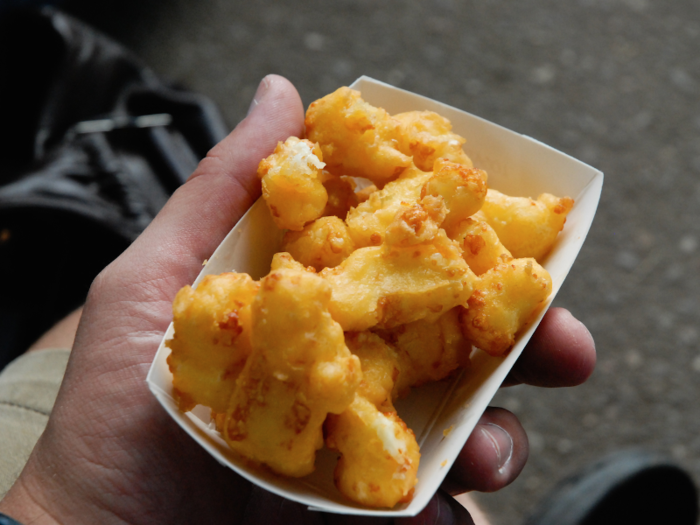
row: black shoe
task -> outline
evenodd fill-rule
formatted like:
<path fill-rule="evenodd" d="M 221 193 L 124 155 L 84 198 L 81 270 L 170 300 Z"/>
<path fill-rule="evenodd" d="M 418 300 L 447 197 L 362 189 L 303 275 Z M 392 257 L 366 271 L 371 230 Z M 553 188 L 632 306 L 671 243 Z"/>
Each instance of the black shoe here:
<path fill-rule="evenodd" d="M 643 451 L 626 451 L 607 456 L 579 473 L 564 480 L 536 509 L 522 525 L 608 525 L 653 524 L 696 525 L 698 517 L 698 497 L 696 487 L 689 474 L 663 456 Z"/>

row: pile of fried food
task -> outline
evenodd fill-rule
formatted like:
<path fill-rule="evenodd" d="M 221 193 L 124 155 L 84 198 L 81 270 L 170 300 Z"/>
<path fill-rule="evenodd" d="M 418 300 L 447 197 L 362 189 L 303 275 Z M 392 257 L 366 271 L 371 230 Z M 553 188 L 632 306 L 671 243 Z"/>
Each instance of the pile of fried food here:
<path fill-rule="evenodd" d="M 391 507 L 411 499 L 416 482 L 420 455 L 415 437 L 396 412 L 393 402 L 417 385 L 446 378 L 468 363 L 473 346 L 497 357 L 511 348 L 518 332 L 530 321 L 551 293 L 551 278 L 539 262 L 550 250 L 573 205 L 573 199 L 544 194 L 534 199 L 508 196 L 487 188 L 487 173 L 474 167 L 462 148 L 465 139 L 451 132 L 450 121 L 432 112 L 420 111 L 392 115 L 365 102 L 358 91 L 343 88 L 311 104 L 306 115 L 306 139 L 291 137 L 258 165 L 265 200 L 277 226 L 285 232 L 281 252 L 275 255 L 268 275 L 256 282 L 244 272 L 208 276 L 194 289 L 186 285 L 174 299 L 174 337 L 167 344 L 176 400 L 184 412 L 199 404 L 210 408 L 216 427 L 230 447 L 251 461 L 286 476 L 301 477 L 313 472 L 316 451 L 324 445 L 340 454 L 334 476 L 337 489 L 350 500 L 371 507 Z M 369 184 L 359 190 L 357 180 Z"/>

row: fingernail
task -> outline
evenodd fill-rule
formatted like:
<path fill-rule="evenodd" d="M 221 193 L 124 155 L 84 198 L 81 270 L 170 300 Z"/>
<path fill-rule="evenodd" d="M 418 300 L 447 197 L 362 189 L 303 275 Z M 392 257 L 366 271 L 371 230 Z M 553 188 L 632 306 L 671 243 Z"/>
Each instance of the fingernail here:
<path fill-rule="evenodd" d="M 573 316 L 570 311 L 566 310 L 565 311 L 571 321 L 574 321 L 569 326 L 575 325 L 583 329 L 580 333 L 575 330 L 567 330 L 568 334 L 576 341 L 578 342 L 578 337 L 581 333 L 585 335 L 584 336 L 593 347 L 595 350 L 595 341 L 590 331 L 586 325 L 580 320 Z"/>
<path fill-rule="evenodd" d="M 584 328 L 586 336 L 590 343 L 593 347 L 595 350 L 595 340 L 593 336 L 587 326 L 582 322 L 577 319 L 580 325 Z"/>
<path fill-rule="evenodd" d="M 498 469 L 501 473 L 512 457 L 513 449 L 513 441 L 511 436 L 501 427 L 492 423 L 486 423 L 481 425 L 481 430 L 483 434 L 492 444 L 495 450 L 498 460 Z"/>
<path fill-rule="evenodd" d="M 249 115 L 261 102 L 267 92 L 268 92 L 271 82 L 268 75 L 262 79 L 257 89 L 253 99 L 248 109 L 247 115 Z"/>

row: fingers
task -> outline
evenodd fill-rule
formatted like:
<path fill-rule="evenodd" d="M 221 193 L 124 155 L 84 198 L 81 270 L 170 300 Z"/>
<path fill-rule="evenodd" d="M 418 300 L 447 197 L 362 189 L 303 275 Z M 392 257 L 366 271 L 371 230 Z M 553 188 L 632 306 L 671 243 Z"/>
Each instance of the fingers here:
<path fill-rule="evenodd" d="M 453 495 L 473 490 L 484 492 L 494 492 L 510 484 L 522 471 L 528 456 L 528 441 L 526 433 L 515 415 L 503 409 L 490 407 L 485 411 L 455 462 L 443 485 L 443 489 Z"/>
<path fill-rule="evenodd" d="M 467 441 L 445 482 L 443 488 L 452 494 L 456 494 L 471 490 L 490 492 L 498 490 L 509 484 L 518 476 L 525 464 L 528 454 L 528 440 L 524 430 L 515 416 L 504 409 L 488 408 Z M 537 386 L 550 387 L 574 386 L 584 382 L 593 371 L 596 360 L 595 344 L 589 331 L 564 308 L 552 308 L 547 312 L 535 333 L 513 368 L 505 384 L 524 383 Z"/>
<path fill-rule="evenodd" d="M 530 341 L 517 361 L 503 385 L 508 386 L 522 383 L 543 387 L 562 387 L 575 386 L 585 382 L 594 370 L 596 359 L 595 343 L 590 333 L 582 323 L 572 316 L 568 310 L 561 308 L 551 308 L 545 315 Z"/>
<path fill-rule="evenodd" d="M 269 74 L 260 84 L 249 114 L 224 140 L 211 150 L 188 181 L 176 191 L 152 223 L 125 254 L 130 263 L 147 270 L 152 269 L 152 278 L 156 279 L 175 274 L 179 277 L 172 293 L 183 284 L 191 282 L 200 270 L 202 261 L 210 256 L 220 242 L 260 194 L 260 183 L 256 174 L 258 163 L 273 151 L 278 141 L 283 141 L 292 135 L 300 135 L 303 130 L 304 109 L 300 98 L 292 83 L 281 77 Z"/>
<path fill-rule="evenodd" d="M 547 312 L 535 333 L 503 384 L 508 385 L 523 383 L 537 386 L 550 387 L 574 386 L 583 383 L 593 371 L 596 360 L 595 344 L 587 328 L 563 308 L 552 308 Z M 453 494 L 474 490 L 489 492 L 498 490 L 509 484 L 518 476 L 525 464 L 528 454 L 528 440 L 524 430 L 515 416 L 504 409 L 488 408 L 467 441 L 442 488 Z"/>
<path fill-rule="evenodd" d="M 81 322 L 86 329 L 77 331 L 77 343 L 84 342 L 90 347 L 108 348 L 130 338 L 142 344 L 130 346 L 128 356 L 149 363 L 160 338 L 172 318 L 172 299 L 182 286 L 192 283 L 201 270 L 203 261 L 208 258 L 261 192 L 256 171 L 259 161 L 272 152 L 278 142 L 302 133 L 304 113 L 301 99 L 292 84 L 282 77 L 270 75 L 262 81 L 249 114 L 224 140 L 211 150 L 187 182 L 179 188 L 139 238 L 97 277 L 91 288 Z"/>

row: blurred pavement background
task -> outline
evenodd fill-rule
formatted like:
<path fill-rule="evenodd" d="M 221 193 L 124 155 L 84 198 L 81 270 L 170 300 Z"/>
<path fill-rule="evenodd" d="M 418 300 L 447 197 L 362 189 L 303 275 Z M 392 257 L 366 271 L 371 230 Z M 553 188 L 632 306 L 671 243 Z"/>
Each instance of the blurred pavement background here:
<path fill-rule="evenodd" d="M 598 368 L 586 386 L 555 391 L 520 386 L 502 391 L 493 402 L 516 413 L 531 436 L 530 461 L 519 479 L 501 492 L 478 497 L 498 525 L 516 523 L 562 476 L 611 451 L 638 446 L 665 453 L 683 465 L 700 481 L 700 193 L 700 3 L 690 0 L 522 0 L 462 0 L 402 1 L 349 0 L 296 2 L 209 0 L 71 1 L 64 3 L 63 8 L 119 40 L 164 78 L 213 98 L 232 127 L 244 116 L 260 79 L 270 72 L 286 76 L 298 87 L 305 105 L 364 74 L 448 103 L 551 145 L 604 171 L 606 178 L 598 214 L 587 241 L 555 304 L 568 307 L 594 334 L 599 354 Z"/>

